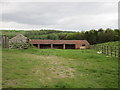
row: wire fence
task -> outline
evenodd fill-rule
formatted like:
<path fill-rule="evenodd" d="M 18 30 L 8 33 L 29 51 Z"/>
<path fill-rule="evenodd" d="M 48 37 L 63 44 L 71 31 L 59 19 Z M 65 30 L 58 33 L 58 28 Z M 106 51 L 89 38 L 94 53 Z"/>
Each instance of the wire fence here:
<path fill-rule="evenodd" d="M 102 53 L 107 55 L 116 57 L 120 58 L 120 47 L 116 47 L 105 45 L 91 45 L 90 48 L 93 49 L 94 49 Z"/>

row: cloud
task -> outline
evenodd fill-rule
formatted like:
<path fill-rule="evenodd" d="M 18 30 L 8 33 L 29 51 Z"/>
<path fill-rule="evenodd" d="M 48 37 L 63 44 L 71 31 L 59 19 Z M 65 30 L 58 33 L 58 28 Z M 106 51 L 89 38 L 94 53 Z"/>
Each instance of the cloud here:
<path fill-rule="evenodd" d="M 2 18 L 3 26 L 0 28 L 4 28 L 29 29 L 35 29 L 46 28 L 55 29 L 74 30 L 84 30 L 88 29 L 105 28 L 117 28 L 118 13 L 117 10 L 117 3 L 113 3 L 109 2 L 110 3 L 100 2 L 58 2 L 36 2 L 5 2 L 1 4 L 3 5 Z"/>

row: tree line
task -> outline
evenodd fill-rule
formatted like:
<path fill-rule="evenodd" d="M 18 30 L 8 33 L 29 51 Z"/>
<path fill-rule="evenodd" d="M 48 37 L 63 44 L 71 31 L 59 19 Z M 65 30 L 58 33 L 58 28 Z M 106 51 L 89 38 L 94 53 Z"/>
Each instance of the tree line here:
<path fill-rule="evenodd" d="M 11 38 L 16 35 L 20 33 L 31 39 L 42 39 L 47 40 L 45 39 L 49 40 L 47 39 L 52 40 L 86 40 L 91 44 L 95 44 L 107 42 L 114 41 L 119 41 L 120 39 L 120 30 L 118 29 L 114 29 L 114 30 L 109 28 L 105 29 L 105 30 L 101 28 L 97 30 L 82 31 L 80 32 L 67 31 L 51 30 L 32 30 L 28 31 L 20 30 L 19 31 L 15 30 L 2 30 L 2 32 L 3 34 L 9 36 L 7 37 Z"/>

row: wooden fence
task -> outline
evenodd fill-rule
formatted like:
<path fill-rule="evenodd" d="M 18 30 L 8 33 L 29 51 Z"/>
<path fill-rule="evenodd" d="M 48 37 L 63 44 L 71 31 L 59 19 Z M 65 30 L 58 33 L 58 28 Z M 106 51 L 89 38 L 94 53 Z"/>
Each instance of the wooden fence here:
<path fill-rule="evenodd" d="M 90 48 L 93 49 L 94 49 L 102 53 L 110 56 L 114 56 L 120 58 L 120 47 L 114 47 L 106 45 L 91 45 Z"/>
<path fill-rule="evenodd" d="M 9 38 L 7 36 L 3 35 L 1 36 L 0 37 L 0 44 L 2 47 L 3 48 L 8 48 L 9 46 Z"/>

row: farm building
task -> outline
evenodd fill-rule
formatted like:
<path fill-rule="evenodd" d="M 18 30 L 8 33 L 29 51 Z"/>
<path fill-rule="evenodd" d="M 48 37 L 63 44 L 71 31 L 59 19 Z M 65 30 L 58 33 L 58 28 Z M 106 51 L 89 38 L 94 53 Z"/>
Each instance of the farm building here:
<path fill-rule="evenodd" d="M 31 43 L 32 44 L 36 47 L 42 49 L 52 48 L 59 49 L 80 49 L 89 48 L 90 45 L 87 40 L 32 40 L 30 41 Z"/>
<path fill-rule="evenodd" d="M 60 49 L 82 49 L 89 48 L 90 45 L 87 40 L 37 40 L 31 39 L 33 40 L 28 39 L 28 38 L 21 34 L 19 34 L 14 37 L 10 39 L 9 40 L 9 48 L 28 48 L 29 44 L 30 43 L 34 45 L 36 47 L 42 49 L 47 49 L 51 48 Z"/>
<path fill-rule="evenodd" d="M 23 35 L 21 34 L 19 34 L 14 37 L 10 39 L 9 40 L 9 48 L 27 48 L 28 47 L 29 39 Z"/>

